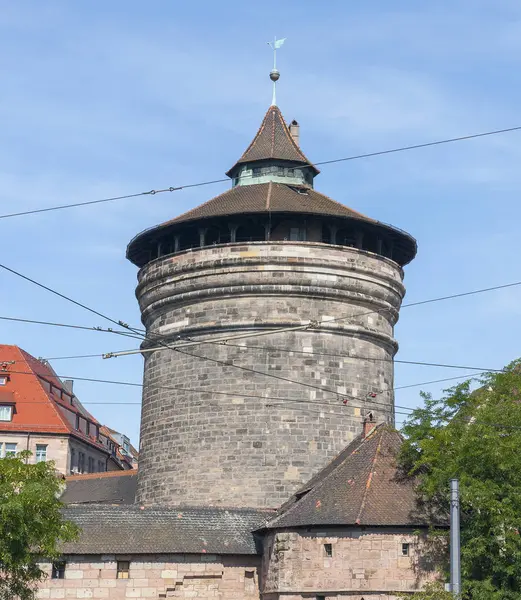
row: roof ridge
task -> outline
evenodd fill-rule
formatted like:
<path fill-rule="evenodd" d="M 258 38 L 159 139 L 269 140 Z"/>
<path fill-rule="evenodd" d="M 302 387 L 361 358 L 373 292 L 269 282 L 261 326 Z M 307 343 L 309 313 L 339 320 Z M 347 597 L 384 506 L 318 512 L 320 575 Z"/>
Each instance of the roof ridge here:
<path fill-rule="evenodd" d="M 270 211 L 271 207 L 270 206 L 272 191 L 273 187 L 273 183 L 271 180 L 268 185 L 268 188 L 266 200 L 266 210 Z"/>
<path fill-rule="evenodd" d="M 361 439 L 360 442 L 353 451 L 348 454 L 322 479 L 318 481 L 316 485 L 310 488 L 310 494 L 321 489 L 324 485 L 350 457 L 357 453 L 364 444 L 371 438 L 366 437 Z M 287 510 L 276 516 L 271 522 L 272 526 L 279 518 L 286 517 L 295 509 L 299 506 L 300 498 L 290 506 Z M 335 459 L 351 445 L 354 441 L 349 444 L 335 457 L 317 473 L 316 477 L 324 470 L 333 463 Z M 374 430 L 379 429 L 378 425 Z M 304 498 L 308 495 L 307 495 L 302 497 Z"/>
<path fill-rule="evenodd" d="M 360 507 L 355 523 L 358 525 L 360 524 L 363 512 L 365 508 L 366 502 L 371 486 L 373 475 L 375 472 L 376 463 L 381 450 L 383 435 L 384 431 L 382 428 L 380 435 L 373 459 L 371 465 L 366 484 L 363 497 L 361 502 Z"/>
<path fill-rule="evenodd" d="M 68 434 L 72 429 L 72 425 L 67 421 L 43 385 L 41 379 L 42 376 L 35 370 L 25 356 L 26 355 L 37 361 L 37 359 L 19 347 L 15 346 L 22 358 L 25 364 L 35 378 L 45 397 L 64 428 Z M 43 369 L 46 370 L 46 365 L 40 363 Z"/>

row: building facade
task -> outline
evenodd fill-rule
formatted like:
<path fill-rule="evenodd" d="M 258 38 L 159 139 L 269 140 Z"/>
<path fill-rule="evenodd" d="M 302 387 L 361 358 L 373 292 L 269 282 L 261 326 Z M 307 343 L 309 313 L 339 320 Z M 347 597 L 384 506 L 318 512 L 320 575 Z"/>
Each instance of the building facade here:
<path fill-rule="evenodd" d="M 118 444 L 95 418 L 85 408 L 74 394 L 72 380 L 61 381 L 47 362 L 39 360 L 16 346 L 0 345 L 0 458 L 28 450 L 33 454 L 28 460 L 33 462 L 54 461 L 56 469 L 62 474 L 102 472 L 113 469 L 123 469 L 124 457 L 118 458 Z M 131 461 L 127 461 L 127 468 L 132 468 Z"/>

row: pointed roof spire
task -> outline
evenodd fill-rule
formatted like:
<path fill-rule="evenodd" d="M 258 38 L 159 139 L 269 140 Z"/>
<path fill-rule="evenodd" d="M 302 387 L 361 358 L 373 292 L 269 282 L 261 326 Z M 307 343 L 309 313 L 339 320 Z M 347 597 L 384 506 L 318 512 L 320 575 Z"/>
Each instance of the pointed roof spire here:
<path fill-rule="evenodd" d="M 315 176 L 320 171 L 311 163 L 296 144 L 285 122 L 280 110 L 276 105 L 272 105 L 268 110 L 256 135 L 251 143 L 238 161 L 226 174 L 231 177 L 234 171 L 240 164 L 269 160 L 279 160 L 293 162 L 309 166 Z"/>
<path fill-rule="evenodd" d="M 276 52 L 285 42 L 286 38 L 277 39 L 276 35 L 273 42 L 268 42 L 273 51 L 273 68 L 270 74 L 270 78 L 273 83 L 272 106 L 276 106 L 276 83 L 280 77 L 280 73 L 277 69 L 276 64 Z"/>

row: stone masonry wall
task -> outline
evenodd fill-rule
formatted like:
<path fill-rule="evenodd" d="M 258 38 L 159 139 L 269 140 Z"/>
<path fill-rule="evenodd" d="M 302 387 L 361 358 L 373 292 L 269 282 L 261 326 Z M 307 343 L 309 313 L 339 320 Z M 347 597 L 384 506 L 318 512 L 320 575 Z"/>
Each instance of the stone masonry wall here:
<path fill-rule="evenodd" d="M 314 598 L 316 594 L 323 595 L 329 600 L 344 598 L 355 600 L 366 598 L 385 600 L 394 600 L 396 592 L 418 591 L 436 574 L 422 560 L 423 538 L 413 534 L 412 530 L 404 531 L 387 529 L 356 529 L 349 531 L 344 529 L 325 528 L 318 532 L 289 531 L 268 535 L 265 542 L 262 572 L 263 588 L 263 598 L 270 600 L 300 600 L 304 598 Z M 409 556 L 402 556 L 402 546 L 405 542 L 409 544 Z M 332 556 L 327 555 L 323 544 L 331 544 Z"/>
<path fill-rule="evenodd" d="M 17 444 L 17 452 L 28 450 L 32 452 L 32 456 L 29 460 L 30 463 L 36 463 L 36 445 L 39 444 L 47 445 L 47 461 L 53 460 L 58 471 L 64 474 L 68 474 L 69 436 L 65 435 L 61 436 L 56 435 L 52 436 L 39 434 L 32 434 L 0 431 L 0 456 L 3 456 L 2 450 L 5 452 L 5 445 L 2 449 L 2 444 L 13 443 Z"/>
<path fill-rule="evenodd" d="M 259 600 L 258 581 L 258 569 L 260 557 L 208 555 L 200 555 L 84 556 L 78 555 L 67 557 L 67 562 L 64 579 L 51 579 L 51 564 L 46 564 L 42 567 L 48 575 L 38 589 L 37 599 L 81 599 L 88 598 L 114 600 L 175 598 L 173 599 L 222 600 Z M 117 579 L 117 561 L 130 560 L 129 579 Z"/>
<path fill-rule="evenodd" d="M 307 242 L 259 242 L 245 245 L 229 244 L 176 254 L 153 261 L 140 270 L 137 293 L 150 344 L 161 349 L 145 355 L 145 367 L 137 502 L 144 504 L 174 504 L 277 507 L 360 433 L 364 414 L 372 409 L 378 421 L 393 422 L 393 357 L 397 349 L 393 329 L 404 292 L 401 269 L 391 260 L 357 249 Z M 281 332 L 222 344 L 206 343 L 177 351 L 160 347 L 183 336 L 198 341 L 306 324 L 315 321 L 308 330 Z"/>

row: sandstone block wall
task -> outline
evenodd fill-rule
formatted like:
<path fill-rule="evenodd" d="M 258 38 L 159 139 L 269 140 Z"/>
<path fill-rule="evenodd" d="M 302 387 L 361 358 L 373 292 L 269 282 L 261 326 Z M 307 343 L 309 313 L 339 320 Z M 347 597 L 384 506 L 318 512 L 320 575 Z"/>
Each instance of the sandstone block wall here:
<path fill-rule="evenodd" d="M 310 329 L 234 341 L 227 345 L 207 343 L 178 352 L 164 348 L 145 356 L 145 363 L 138 498 L 139 503 L 277 507 L 360 433 L 364 413 L 373 408 L 378 420 L 393 422 L 393 357 L 397 349 L 393 329 L 404 292 L 401 268 L 391 260 L 357 249 L 307 242 L 258 242 L 245 245 L 232 244 L 203 248 L 158 259 L 141 268 L 137 293 L 148 335 L 170 343 L 182 336 L 199 341 L 316 321 Z M 295 352 L 272 351 L 274 346 Z M 312 352 L 328 353 L 332 356 L 320 356 Z"/>
<path fill-rule="evenodd" d="M 29 460 L 30 463 L 36 463 L 36 445 L 39 444 L 47 445 L 47 461 L 53 460 L 58 471 L 64 474 L 68 474 L 69 461 L 69 438 L 67 435 L 59 436 L 51 436 L 39 434 L 32 434 L 0 431 L 0 455 L 2 455 L 2 444 L 13 443 L 17 443 L 17 452 L 28 450 L 32 452 L 32 456 Z"/>
<path fill-rule="evenodd" d="M 424 539 L 413 534 L 412 530 L 406 531 L 383 529 L 342 531 L 341 529 L 325 528 L 324 530 L 311 532 L 291 531 L 272 534 L 265 540 L 262 574 L 264 598 L 268 600 L 299 600 L 312 597 L 317 594 L 323 595 L 329 600 L 347 598 L 360 600 L 368 595 L 372 599 L 390 600 L 395 598 L 395 593 L 405 591 L 417 591 L 436 575 L 431 566 L 424 562 L 423 551 Z M 409 556 L 402 556 L 403 543 L 409 544 Z M 326 554 L 324 544 L 331 544 L 332 556 Z"/>
<path fill-rule="evenodd" d="M 89 556 L 74 555 L 68 558 L 64 579 L 51 579 L 51 564 L 42 565 L 49 577 L 40 586 L 37 593 L 37 599 L 82 599 L 87 598 L 112 600 L 173 598 L 180 599 L 214 600 L 259 600 L 258 568 L 261 557 L 221 556 L 208 555 L 167 555 L 117 556 L 111 555 Z M 129 579 L 117 579 L 117 560 L 130 560 Z"/>

